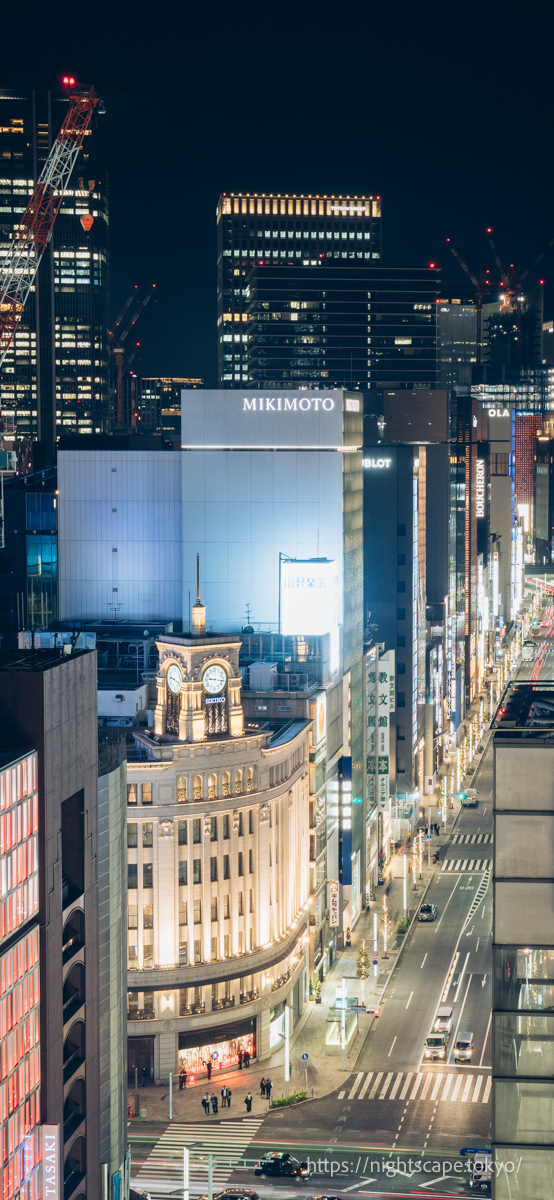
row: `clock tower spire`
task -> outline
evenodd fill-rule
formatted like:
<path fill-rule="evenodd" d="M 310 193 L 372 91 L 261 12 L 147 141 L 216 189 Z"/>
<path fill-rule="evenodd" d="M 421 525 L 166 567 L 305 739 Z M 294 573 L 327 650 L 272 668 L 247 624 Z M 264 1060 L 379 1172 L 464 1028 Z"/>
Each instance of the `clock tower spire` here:
<path fill-rule="evenodd" d="M 197 597 L 196 602 L 192 607 L 192 627 L 191 631 L 193 637 L 205 636 L 206 630 L 206 607 L 202 604 L 200 594 L 200 555 L 197 553 Z"/>

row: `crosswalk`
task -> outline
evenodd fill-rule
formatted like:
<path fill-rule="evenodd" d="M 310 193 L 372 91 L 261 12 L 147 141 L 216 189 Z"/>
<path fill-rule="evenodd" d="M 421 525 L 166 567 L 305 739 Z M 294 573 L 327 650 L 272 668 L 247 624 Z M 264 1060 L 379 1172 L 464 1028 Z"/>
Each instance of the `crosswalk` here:
<path fill-rule="evenodd" d="M 131 1183 L 150 1192 L 152 1198 L 165 1197 L 183 1186 L 183 1147 L 190 1147 L 189 1174 L 191 1192 L 198 1194 L 207 1191 L 208 1173 L 207 1159 L 203 1162 L 199 1156 L 214 1153 L 213 1182 L 215 1191 L 222 1189 L 226 1184 L 237 1162 L 242 1159 L 249 1144 L 255 1136 L 264 1118 L 260 1116 L 212 1123 L 211 1118 L 206 1118 L 205 1122 L 173 1123 L 160 1137 L 154 1146 L 146 1162 L 137 1169 L 131 1171 Z"/>
<path fill-rule="evenodd" d="M 446 859 L 441 868 L 441 873 L 454 871 L 471 872 L 482 872 L 490 870 L 492 859 Z"/>
<path fill-rule="evenodd" d="M 338 1095 L 338 1099 L 379 1101 L 388 1100 L 422 1100 L 481 1103 L 488 1104 L 492 1082 L 491 1077 L 471 1072 L 442 1073 L 428 1072 L 386 1072 L 359 1072 Z"/>
<path fill-rule="evenodd" d="M 492 843 L 493 839 L 493 833 L 478 834 L 458 833 L 452 836 L 452 844 L 480 844 Z"/>

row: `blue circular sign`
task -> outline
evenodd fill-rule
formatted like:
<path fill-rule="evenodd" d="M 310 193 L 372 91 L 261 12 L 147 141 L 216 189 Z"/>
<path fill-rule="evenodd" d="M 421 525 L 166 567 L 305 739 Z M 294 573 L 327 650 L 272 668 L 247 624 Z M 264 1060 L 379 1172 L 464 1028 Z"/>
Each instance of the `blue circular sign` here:
<path fill-rule="evenodd" d="M 308 1053 L 303 1053 L 302 1055 L 302 1059 L 303 1061 L 307 1061 L 309 1057 Z"/>

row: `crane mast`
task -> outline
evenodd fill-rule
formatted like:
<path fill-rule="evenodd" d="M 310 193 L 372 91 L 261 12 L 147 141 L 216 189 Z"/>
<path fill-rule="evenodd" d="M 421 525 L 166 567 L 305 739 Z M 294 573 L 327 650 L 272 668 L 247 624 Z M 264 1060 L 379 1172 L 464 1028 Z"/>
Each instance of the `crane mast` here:
<path fill-rule="evenodd" d="M 11 344 L 24 307 L 34 283 L 43 253 L 52 235 L 54 224 L 78 154 L 95 109 L 101 102 L 92 87 L 87 95 L 72 95 L 67 113 L 19 225 L 15 229 L 13 239 L 7 255 L 0 263 L 0 368 Z"/>

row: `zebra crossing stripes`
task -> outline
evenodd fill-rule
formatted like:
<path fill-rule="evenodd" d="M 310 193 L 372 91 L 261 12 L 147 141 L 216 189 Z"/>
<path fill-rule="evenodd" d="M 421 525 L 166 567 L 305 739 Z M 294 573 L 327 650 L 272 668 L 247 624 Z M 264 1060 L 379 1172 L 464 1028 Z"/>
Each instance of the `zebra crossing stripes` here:
<path fill-rule="evenodd" d="M 482 834 L 467 834 L 457 833 L 451 838 L 451 844 L 466 844 L 488 844 L 492 843 L 493 839 L 492 833 Z"/>
<path fill-rule="evenodd" d="M 200 1161 L 200 1155 L 214 1154 L 213 1178 L 214 1188 L 222 1188 L 226 1185 L 236 1163 L 245 1156 L 245 1152 L 263 1121 L 263 1117 L 247 1118 L 212 1123 L 207 1117 L 205 1122 L 173 1123 L 160 1137 L 152 1149 L 147 1161 L 134 1173 L 131 1183 L 150 1192 L 152 1197 L 165 1197 L 183 1185 L 183 1147 L 192 1146 L 189 1170 L 191 1190 L 199 1192 L 205 1191 L 207 1186 L 207 1161 Z"/>
<path fill-rule="evenodd" d="M 445 1101 L 467 1103 L 488 1103 L 491 1087 L 491 1076 L 463 1071 L 445 1074 L 428 1071 L 406 1072 L 368 1072 L 364 1080 L 364 1072 L 358 1072 L 348 1094 L 348 1099 L 376 1101 L 393 1100 L 416 1100 Z M 337 1094 L 341 1100 L 347 1093 L 347 1088 Z"/>
<path fill-rule="evenodd" d="M 490 870 L 492 859 L 453 859 L 446 859 L 441 869 L 441 873 L 456 872 L 474 872 L 478 873 Z"/>

